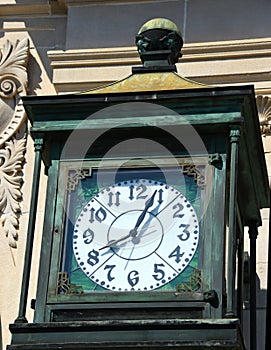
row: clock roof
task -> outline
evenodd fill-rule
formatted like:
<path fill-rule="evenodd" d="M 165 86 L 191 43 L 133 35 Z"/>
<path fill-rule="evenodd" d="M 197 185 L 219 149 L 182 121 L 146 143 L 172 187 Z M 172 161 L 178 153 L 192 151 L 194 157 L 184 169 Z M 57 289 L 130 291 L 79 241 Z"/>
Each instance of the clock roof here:
<path fill-rule="evenodd" d="M 89 90 L 79 94 L 94 94 L 117 93 L 135 92 L 150 91 L 158 91 L 186 89 L 192 89 L 208 87 L 207 85 L 201 84 L 180 76 L 180 75 L 173 71 L 169 72 L 148 72 L 131 74 L 131 75 L 119 81 L 112 83 L 108 85 Z"/>
<path fill-rule="evenodd" d="M 143 25 L 136 36 L 136 43 L 139 55 L 143 65 L 141 66 L 133 67 L 131 75 L 121 80 L 108 85 L 100 87 L 80 93 L 81 94 L 92 94 L 121 93 L 174 90 L 199 88 L 208 87 L 207 85 L 201 84 L 182 77 L 177 74 L 176 64 L 182 55 L 181 50 L 183 45 L 183 41 L 181 33 L 175 23 L 165 18 L 154 18 Z"/>

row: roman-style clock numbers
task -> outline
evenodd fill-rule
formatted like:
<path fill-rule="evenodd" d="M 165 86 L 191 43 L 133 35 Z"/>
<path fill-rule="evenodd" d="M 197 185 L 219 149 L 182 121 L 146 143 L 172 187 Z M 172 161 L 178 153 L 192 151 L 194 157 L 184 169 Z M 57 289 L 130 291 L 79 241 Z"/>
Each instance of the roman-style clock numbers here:
<path fill-rule="evenodd" d="M 80 213 L 75 223 L 73 235 L 73 250 L 78 265 L 89 279 L 98 285 L 112 291 L 148 291 L 161 288 L 169 283 L 182 273 L 191 261 L 197 249 L 199 238 L 199 222 L 195 211 L 192 205 L 180 191 L 166 184 L 158 181 L 146 179 L 134 179 L 117 183 L 104 189 L 89 200 Z"/>

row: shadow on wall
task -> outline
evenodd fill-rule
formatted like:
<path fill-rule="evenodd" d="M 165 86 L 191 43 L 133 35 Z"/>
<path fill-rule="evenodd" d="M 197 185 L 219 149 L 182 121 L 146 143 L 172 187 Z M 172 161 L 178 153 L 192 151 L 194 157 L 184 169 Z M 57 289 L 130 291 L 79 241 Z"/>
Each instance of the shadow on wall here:
<path fill-rule="evenodd" d="M 266 321 L 266 309 L 267 291 L 260 288 L 260 279 L 257 274 L 256 298 L 257 316 L 256 323 L 251 326 L 256 327 L 257 341 L 257 349 L 265 349 L 265 343 Z M 245 341 L 246 345 L 249 350 L 250 346 L 250 303 L 249 298 L 250 300 L 249 289 L 249 284 L 245 280 L 244 291 L 244 305 L 243 303 L 244 308 L 243 317 L 243 326 Z"/>
<path fill-rule="evenodd" d="M 2 330 L 1 319 L 1 315 L 0 317 L 0 350 L 2 350 Z"/>
<path fill-rule="evenodd" d="M 31 95 L 35 95 L 38 93 L 34 92 L 39 89 L 41 89 L 42 75 L 42 71 L 39 64 L 34 56 L 30 54 L 27 68 L 29 77 L 28 84 L 28 94 Z"/>

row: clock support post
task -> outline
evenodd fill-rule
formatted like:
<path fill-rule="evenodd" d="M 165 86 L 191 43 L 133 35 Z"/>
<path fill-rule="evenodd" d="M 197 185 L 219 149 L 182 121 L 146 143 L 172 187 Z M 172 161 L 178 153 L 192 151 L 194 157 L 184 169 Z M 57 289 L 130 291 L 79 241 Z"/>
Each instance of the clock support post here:
<path fill-rule="evenodd" d="M 250 346 L 252 350 L 256 350 L 257 347 L 256 342 L 257 326 L 255 322 L 257 318 L 256 309 L 256 257 L 256 242 L 258 234 L 257 222 L 251 222 L 249 226 L 250 251 Z"/>
<path fill-rule="evenodd" d="M 238 165 L 238 143 L 240 135 L 240 128 L 233 128 L 230 132 L 230 143 L 231 147 L 230 160 L 230 179 L 229 202 L 229 224 L 228 247 L 228 257 L 232 257 L 228 264 L 227 292 L 227 308 L 226 317 L 230 318 L 235 316 L 234 309 L 235 290 L 236 266 L 236 249 L 237 241 L 236 232 L 237 210 L 237 187 Z"/>
<path fill-rule="evenodd" d="M 251 326 L 255 319 L 255 266 L 257 227 L 261 225 L 260 209 L 269 206 L 268 178 L 261 139 L 253 86 L 212 87 L 194 82 L 180 76 L 176 68 L 183 42 L 177 26 L 169 20 L 155 18 L 141 27 L 136 39 L 142 66 L 134 67 L 130 76 L 111 85 L 75 94 L 48 96 L 26 96 L 23 101 L 31 126 L 31 135 L 35 141 L 36 152 L 31 205 L 19 317 L 10 326 L 13 339 L 7 350 L 108 349 L 164 349 L 170 346 L 176 349 L 204 350 L 211 347 L 226 350 L 246 350 L 242 329 L 243 311 L 244 228 L 248 227 L 251 240 Z M 41 162 L 46 166 L 48 179 L 34 319 L 30 322 L 25 318 L 26 313 L 39 185 Z M 255 330 L 251 327 L 251 346 L 255 346 Z"/>
<path fill-rule="evenodd" d="M 35 154 L 34 170 L 33 177 L 31 203 L 29 218 L 27 237 L 27 241 L 26 245 L 25 254 L 24 269 L 22 281 L 20 301 L 18 316 L 14 323 L 27 323 L 26 314 L 27 303 L 29 286 L 31 267 L 32 256 L 33 250 L 33 245 L 35 229 L 35 225 L 37 212 L 37 207 L 39 191 L 39 186 L 42 157 L 43 143 L 43 139 L 40 135 L 40 138 L 37 137 L 34 142 Z"/>

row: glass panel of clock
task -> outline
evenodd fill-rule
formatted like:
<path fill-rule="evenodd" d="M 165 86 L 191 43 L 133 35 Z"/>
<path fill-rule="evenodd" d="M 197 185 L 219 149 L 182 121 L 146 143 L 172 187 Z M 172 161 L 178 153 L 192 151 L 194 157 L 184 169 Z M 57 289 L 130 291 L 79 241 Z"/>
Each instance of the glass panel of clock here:
<path fill-rule="evenodd" d="M 204 191 L 196 182 L 196 176 L 180 173 L 180 168 L 168 167 L 165 172 L 158 168 L 122 168 L 115 172 L 108 170 L 99 171 L 94 170 L 76 180 L 76 185 L 72 191 L 67 191 L 66 210 L 66 219 L 61 270 L 68 273 L 71 283 L 82 287 L 84 293 L 96 291 L 177 291 L 200 291 L 201 260 L 200 253 L 201 240 L 200 223 Z M 70 170 L 69 178 L 73 178 L 75 170 Z"/>

